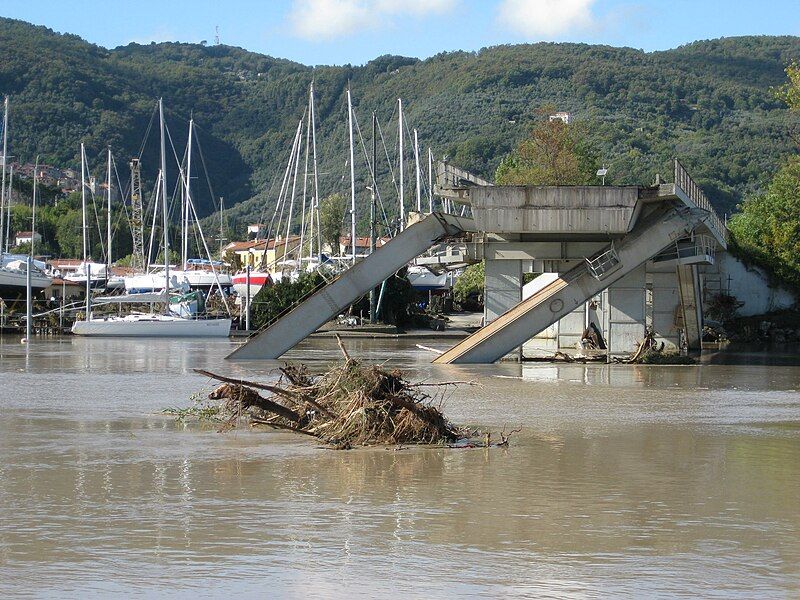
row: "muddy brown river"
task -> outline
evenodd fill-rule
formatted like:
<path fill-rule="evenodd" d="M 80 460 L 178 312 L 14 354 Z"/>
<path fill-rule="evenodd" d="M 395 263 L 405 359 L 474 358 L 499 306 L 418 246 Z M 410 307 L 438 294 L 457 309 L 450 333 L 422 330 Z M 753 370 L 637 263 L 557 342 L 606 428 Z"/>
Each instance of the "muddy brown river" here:
<path fill-rule="evenodd" d="M 480 384 L 447 394 L 444 411 L 455 422 L 499 430 L 521 429 L 507 449 L 372 449 L 331 452 L 290 434 L 238 431 L 226 434 L 159 414 L 164 407 L 189 405 L 192 393 L 210 389 L 210 381 L 191 372 L 195 366 L 249 376 L 271 372 L 279 363 L 222 364 L 231 342 L 57 339 L 22 346 L 15 336 L 0 341 L 0 597 L 154 597 L 416 598 L 799 597 L 800 581 L 800 359 L 775 353 L 712 355 L 701 366 L 500 365 L 473 367 L 433 367 L 430 355 L 406 340 L 347 341 L 352 355 L 406 369 L 412 378 L 433 381 L 468 378 Z M 306 342 L 288 356 L 320 369 L 339 356 L 333 339 Z"/>

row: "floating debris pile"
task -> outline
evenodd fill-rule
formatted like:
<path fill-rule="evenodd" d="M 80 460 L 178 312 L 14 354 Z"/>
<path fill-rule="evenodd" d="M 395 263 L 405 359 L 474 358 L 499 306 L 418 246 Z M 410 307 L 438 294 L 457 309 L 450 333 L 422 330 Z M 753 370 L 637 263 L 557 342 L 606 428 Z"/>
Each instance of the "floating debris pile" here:
<path fill-rule="evenodd" d="M 469 382 L 412 383 L 405 380 L 400 371 L 390 371 L 375 365 L 366 365 L 350 357 L 341 340 L 337 338 L 345 360 L 319 376 L 312 376 L 305 366 L 286 365 L 281 370 L 281 380 L 275 385 L 236 379 L 201 370 L 196 371 L 223 383 L 208 395 L 211 400 L 220 401 L 218 417 L 223 423 L 221 430 L 228 430 L 243 422 L 252 425 L 262 425 L 312 436 L 334 448 L 345 449 L 359 446 L 424 444 L 449 445 L 468 439 L 470 432 L 452 425 L 434 403 L 436 398 L 424 392 L 425 388 L 450 386 Z M 261 396 L 260 391 L 270 392 L 270 397 Z"/>

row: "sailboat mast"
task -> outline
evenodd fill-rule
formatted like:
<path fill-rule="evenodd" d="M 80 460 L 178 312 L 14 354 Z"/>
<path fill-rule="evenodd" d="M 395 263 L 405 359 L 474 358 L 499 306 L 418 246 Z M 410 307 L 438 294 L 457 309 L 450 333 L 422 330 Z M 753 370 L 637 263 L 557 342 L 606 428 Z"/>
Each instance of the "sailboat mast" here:
<path fill-rule="evenodd" d="M 351 191 L 351 233 L 350 237 L 352 252 L 352 264 L 356 263 L 356 240 L 355 236 L 356 230 L 355 201 L 355 191 L 354 154 L 353 112 L 351 92 L 348 86 L 347 95 L 348 115 L 350 151 L 350 169 Z"/>
<path fill-rule="evenodd" d="M 34 256 L 34 251 L 36 231 L 36 204 L 38 187 L 39 155 L 37 155 L 36 158 L 34 172 L 32 198 L 32 213 L 31 232 L 30 255 L 32 260 Z"/>
<path fill-rule="evenodd" d="M 0 251 L 3 247 L 3 237 L 5 229 L 4 218 L 5 212 L 3 203 L 6 203 L 6 182 L 7 160 L 7 138 L 8 122 L 9 100 L 8 96 L 5 96 L 4 101 L 3 130 L 2 155 L 2 180 L 0 192 Z M 6 246 L 8 246 L 8 240 L 6 239 Z"/>
<path fill-rule="evenodd" d="M 310 147 L 310 137 L 311 129 L 307 123 L 306 128 L 305 155 L 303 185 L 302 208 L 300 236 L 299 267 L 302 272 L 302 264 L 304 248 L 306 239 L 305 235 L 306 231 L 307 198 L 308 186 L 308 174 Z M 308 108 L 309 116 L 311 116 L 311 101 L 309 97 L 309 106 Z"/>
<path fill-rule="evenodd" d="M 13 187 L 13 178 L 14 174 L 13 165 L 9 169 L 9 182 L 7 194 L 6 207 L 5 239 L 5 252 L 8 253 L 9 249 L 10 228 L 11 220 L 11 203 Z M 0 245 L 0 254 L 3 249 Z M 2 238 L 2 232 L 0 232 L 0 238 Z"/>
<path fill-rule="evenodd" d="M 404 187 L 404 151 L 403 138 L 403 120 L 402 99 L 398 99 L 398 110 L 399 114 L 398 125 L 399 151 L 399 205 L 400 227 L 401 232 L 405 227 Z"/>
<path fill-rule="evenodd" d="M 428 186 L 429 212 L 433 213 L 433 155 L 432 150 L 429 146 L 428 153 Z"/>
<path fill-rule="evenodd" d="M 422 212 L 421 197 L 421 176 L 419 156 L 418 134 L 416 127 L 413 131 L 414 137 L 414 151 L 415 163 L 416 185 L 416 192 L 417 212 Z"/>
<path fill-rule="evenodd" d="M 107 248 L 107 265 L 106 276 L 110 278 L 110 272 L 112 261 L 112 210 L 111 206 L 112 196 L 112 179 L 111 175 L 112 169 L 112 158 L 111 147 L 108 145 L 107 152 L 107 179 L 106 183 L 107 191 Z"/>
<path fill-rule="evenodd" d="M 288 254 L 289 243 L 293 217 L 299 167 L 302 149 L 302 133 L 303 119 L 301 119 L 298 126 L 296 142 L 296 152 L 294 156 L 294 171 L 293 178 L 290 173 L 290 178 L 292 178 L 292 186 L 291 197 L 287 219 L 286 230 L 286 236 L 284 242 L 284 246 L 283 261 L 285 266 Z"/>
<path fill-rule="evenodd" d="M 168 228 L 169 222 L 167 204 L 166 167 L 165 122 L 164 124 L 163 102 L 162 98 L 159 98 L 160 141 L 161 179 L 161 206 L 163 214 L 163 233 L 164 257 L 165 279 L 165 296 L 168 300 L 169 290 L 169 233 Z M 168 301 L 166 310 L 168 311 Z"/>
<path fill-rule="evenodd" d="M 220 196 L 220 224 L 219 247 L 219 252 L 220 260 L 222 260 L 223 249 L 224 233 L 224 197 Z"/>
<path fill-rule="evenodd" d="M 87 260 L 88 252 L 88 242 L 87 237 L 88 233 L 87 226 L 86 199 L 86 175 L 85 146 L 83 142 L 80 145 L 81 169 L 81 190 L 82 212 L 82 244 L 83 258 L 84 264 Z"/>
<path fill-rule="evenodd" d="M 190 118 L 189 125 L 189 136 L 187 152 L 187 167 L 185 177 L 184 190 L 185 194 L 184 203 L 183 230 L 182 250 L 183 270 L 187 270 L 188 258 L 189 224 L 190 218 L 190 204 L 191 200 L 190 191 L 192 150 L 193 132 L 193 118 Z"/>
<path fill-rule="evenodd" d="M 317 227 L 317 254 L 321 256 L 321 232 L 319 220 L 319 202 L 318 171 L 316 147 L 315 106 L 314 85 L 313 80 L 310 87 L 311 109 L 310 118 L 312 137 L 312 156 L 314 179 L 314 197 L 312 203 L 315 209 L 312 215 L 312 227 L 315 218 Z M 312 244 L 313 242 L 313 228 L 312 230 Z"/>

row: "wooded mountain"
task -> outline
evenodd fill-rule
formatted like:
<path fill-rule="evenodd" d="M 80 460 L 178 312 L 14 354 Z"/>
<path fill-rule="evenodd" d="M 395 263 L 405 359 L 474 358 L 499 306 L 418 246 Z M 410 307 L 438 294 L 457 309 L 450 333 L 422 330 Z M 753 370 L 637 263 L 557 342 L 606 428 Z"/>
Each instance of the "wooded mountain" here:
<path fill-rule="evenodd" d="M 409 127 L 418 127 L 421 145 L 461 166 L 491 179 L 501 158 L 526 135 L 539 107 L 550 104 L 584 122 L 600 161 L 609 167 L 608 183 L 650 183 L 657 171 L 670 177 L 669 158 L 679 156 L 722 212 L 730 212 L 746 193 L 759 187 L 794 146 L 790 138 L 791 117 L 770 89 L 785 82 L 784 67 L 800 55 L 800 37 L 741 37 L 698 42 L 667 51 L 646 53 L 632 48 L 550 43 L 491 47 L 477 52 L 448 52 L 423 60 L 384 55 L 362 66 L 307 66 L 230 47 L 175 43 L 132 44 L 110 50 L 21 21 L 0 19 L 0 93 L 11 95 L 10 154 L 29 161 L 38 153 L 51 165 L 78 167 L 78 143 L 85 141 L 90 159 L 100 175 L 106 145 L 113 146 L 121 166 L 139 152 L 158 96 L 164 97 L 169 128 L 179 156 L 184 150 L 188 116 L 193 113 L 215 196 L 224 196 L 235 217 L 255 220 L 275 198 L 297 123 L 304 112 L 309 82 L 315 80 L 322 193 L 348 190 L 345 91 L 350 83 L 363 136 L 369 148 L 371 111 L 378 114 L 393 161 L 396 141 L 396 98 L 403 97 Z M 143 175 L 152 182 L 156 168 L 157 133 L 154 127 L 143 154 Z M 203 175 L 198 175 L 195 196 L 204 215 L 215 209 Z M 381 192 L 388 201 L 395 194 L 388 176 Z M 362 156 L 356 154 L 362 189 L 365 182 Z M 388 173 L 385 158 L 380 170 Z M 368 202 L 364 191 L 358 201 Z"/>

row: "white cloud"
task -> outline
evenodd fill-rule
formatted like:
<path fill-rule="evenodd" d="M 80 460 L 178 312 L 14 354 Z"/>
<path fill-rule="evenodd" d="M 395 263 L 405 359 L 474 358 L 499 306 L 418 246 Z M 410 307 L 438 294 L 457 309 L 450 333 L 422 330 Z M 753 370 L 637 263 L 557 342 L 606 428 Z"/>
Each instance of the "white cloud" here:
<path fill-rule="evenodd" d="M 293 0 L 289 18 L 295 34 L 310 40 L 328 40 L 344 36 L 360 29 L 373 28 L 390 24 L 393 18 L 406 16 L 419 17 L 431 14 L 446 12 L 455 6 L 456 0 Z"/>
<path fill-rule="evenodd" d="M 498 20 L 502 25 L 511 30 L 527 37 L 553 37 L 570 31 L 586 29 L 595 24 L 595 18 L 592 12 L 592 7 L 597 0 L 502 0 L 499 7 Z"/>

